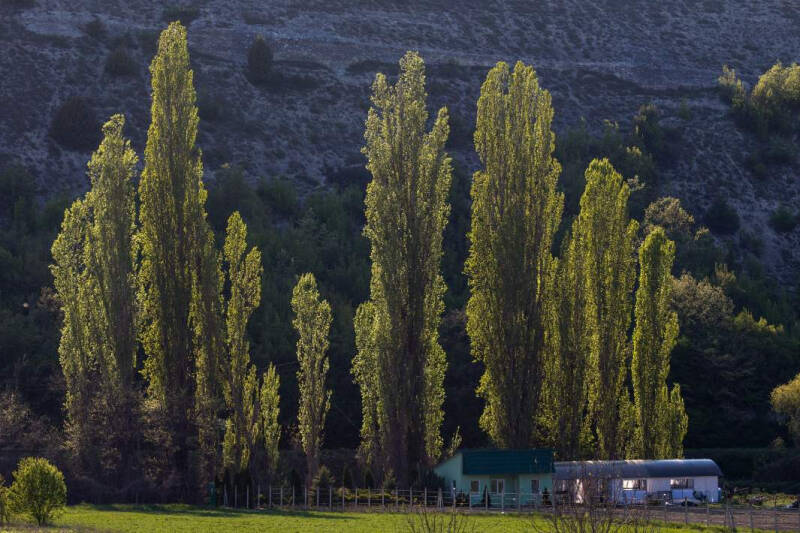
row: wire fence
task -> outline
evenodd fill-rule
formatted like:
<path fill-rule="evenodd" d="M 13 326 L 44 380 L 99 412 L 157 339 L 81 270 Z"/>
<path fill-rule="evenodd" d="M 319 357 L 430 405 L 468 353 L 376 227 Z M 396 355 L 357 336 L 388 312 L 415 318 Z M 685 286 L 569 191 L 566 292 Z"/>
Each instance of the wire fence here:
<path fill-rule="evenodd" d="M 257 485 L 243 490 L 237 487 L 231 490 L 224 488 L 217 504 L 233 508 L 365 512 L 412 512 L 421 508 L 434 511 L 532 513 L 543 514 L 581 512 L 581 504 L 569 504 L 542 493 L 520 493 L 456 492 L 440 489 L 397 489 L 391 490 L 369 489 L 350 489 L 343 487 L 309 488 L 279 487 Z M 770 507 L 724 503 L 696 503 L 689 499 L 679 500 L 665 500 L 609 505 L 612 514 L 620 518 L 634 517 L 645 522 L 656 521 L 676 524 L 716 526 L 734 530 L 800 531 L 800 508 Z"/>

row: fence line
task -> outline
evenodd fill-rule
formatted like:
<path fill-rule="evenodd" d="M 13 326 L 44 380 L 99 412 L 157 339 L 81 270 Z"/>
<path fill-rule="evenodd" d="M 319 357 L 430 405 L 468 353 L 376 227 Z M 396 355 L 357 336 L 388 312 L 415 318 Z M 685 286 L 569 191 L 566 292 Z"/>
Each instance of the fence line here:
<path fill-rule="evenodd" d="M 247 486 L 243 492 L 244 502 L 240 502 L 238 487 L 234 487 L 231 499 L 226 485 L 223 489 L 220 505 L 252 509 L 300 509 L 326 511 L 362 511 L 389 512 L 412 511 L 422 508 L 442 511 L 544 513 L 561 512 L 570 505 L 547 493 L 519 492 L 492 493 L 488 492 L 464 492 L 441 489 L 425 489 L 419 490 L 398 488 L 391 490 L 365 488 L 349 489 L 345 487 L 304 487 L 299 498 L 294 487 L 289 491 L 283 486 L 271 486 L 263 487 L 259 484 L 253 487 Z M 622 502 L 616 511 L 622 516 L 626 513 L 634 512 L 646 521 L 653 519 L 671 523 L 698 524 L 780 531 L 787 530 L 800 531 L 800 509 L 781 508 L 777 506 L 756 508 L 752 505 L 730 505 L 730 503 L 693 505 L 690 500 L 674 501 L 663 500 L 649 503 Z"/>

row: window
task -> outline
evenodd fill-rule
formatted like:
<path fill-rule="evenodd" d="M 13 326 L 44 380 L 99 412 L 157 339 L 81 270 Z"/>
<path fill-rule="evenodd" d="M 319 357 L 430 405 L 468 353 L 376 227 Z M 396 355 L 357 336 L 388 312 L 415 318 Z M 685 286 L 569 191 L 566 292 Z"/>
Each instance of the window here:
<path fill-rule="evenodd" d="M 626 490 L 646 490 L 647 486 L 647 479 L 624 479 L 622 483 L 622 488 Z"/>
<path fill-rule="evenodd" d="M 539 480 L 537 479 L 531 479 L 531 493 L 535 494 L 539 493 Z"/>
<path fill-rule="evenodd" d="M 470 483 L 470 492 L 471 492 L 475 493 L 480 492 L 480 485 L 478 480 L 471 480 Z"/>
<path fill-rule="evenodd" d="M 490 493 L 504 493 L 504 479 L 491 479 L 490 482 Z"/>
<path fill-rule="evenodd" d="M 670 485 L 671 489 L 694 489 L 694 478 L 679 478 L 677 479 L 670 479 Z"/>

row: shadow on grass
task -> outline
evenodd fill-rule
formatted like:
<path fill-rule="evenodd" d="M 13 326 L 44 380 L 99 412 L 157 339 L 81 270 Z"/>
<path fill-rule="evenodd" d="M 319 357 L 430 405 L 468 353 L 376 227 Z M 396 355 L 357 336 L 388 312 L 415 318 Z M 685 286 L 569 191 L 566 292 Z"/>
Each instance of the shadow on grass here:
<path fill-rule="evenodd" d="M 98 505 L 88 504 L 80 504 L 77 508 L 109 512 L 150 514 L 155 515 L 165 515 L 197 517 L 272 516 L 281 517 L 292 517 L 339 520 L 345 518 L 352 518 L 352 516 L 343 517 L 342 513 L 325 511 L 283 510 L 279 509 L 263 510 L 235 509 L 220 507 L 205 507 L 180 504 L 155 504 L 147 505 L 113 504 Z"/>

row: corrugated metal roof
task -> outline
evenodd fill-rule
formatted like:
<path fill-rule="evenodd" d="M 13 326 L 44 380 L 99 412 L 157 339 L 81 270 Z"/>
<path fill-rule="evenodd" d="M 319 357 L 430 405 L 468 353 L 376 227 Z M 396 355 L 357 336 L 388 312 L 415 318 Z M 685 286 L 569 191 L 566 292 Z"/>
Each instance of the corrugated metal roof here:
<path fill-rule="evenodd" d="M 468 475 L 533 474 L 554 472 L 553 465 L 553 451 L 549 449 L 524 449 L 520 450 L 502 449 L 464 449 L 459 452 L 462 456 L 462 474 Z"/>
<path fill-rule="evenodd" d="M 716 463 L 710 459 L 669 459 L 665 460 L 635 460 L 613 461 L 591 461 L 555 462 L 555 479 L 563 480 L 578 479 L 589 477 L 596 477 L 617 479 L 622 478 L 628 479 L 645 478 L 671 478 L 709 476 L 723 476 L 722 472 Z"/>

